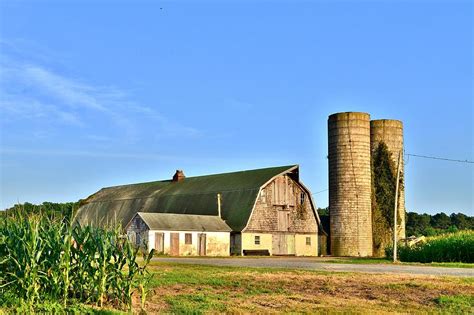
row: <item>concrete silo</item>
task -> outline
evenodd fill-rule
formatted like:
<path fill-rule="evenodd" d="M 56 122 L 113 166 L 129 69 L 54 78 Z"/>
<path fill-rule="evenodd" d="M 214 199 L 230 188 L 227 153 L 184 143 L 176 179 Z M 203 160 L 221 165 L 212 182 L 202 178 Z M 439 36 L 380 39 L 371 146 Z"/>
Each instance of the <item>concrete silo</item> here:
<path fill-rule="evenodd" d="M 347 112 L 330 115 L 328 121 L 329 198 L 330 220 L 330 231 L 331 253 L 336 256 L 371 256 L 373 252 L 372 229 L 371 190 L 371 162 L 370 139 L 370 115 L 366 113 Z"/>
<path fill-rule="evenodd" d="M 383 141 L 386 144 L 388 149 L 392 156 L 392 160 L 396 168 L 398 165 L 398 161 L 401 150 L 403 152 L 404 143 L 403 140 L 403 122 L 397 120 L 380 119 L 382 120 L 373 120 L 370 122 L 371 142 L 371 148 L 372 152 L 377 149 L 379 143 Z M 398 239 L 405 239 L 405 198 L 404 185 L 401 185 L 399 192 L 399 205 L 398 212 L 401 220 L 400 225 L 398 228 Z M 403 176 L 404 172 L 403 153 L 400 162 L 400 175 Z"/>

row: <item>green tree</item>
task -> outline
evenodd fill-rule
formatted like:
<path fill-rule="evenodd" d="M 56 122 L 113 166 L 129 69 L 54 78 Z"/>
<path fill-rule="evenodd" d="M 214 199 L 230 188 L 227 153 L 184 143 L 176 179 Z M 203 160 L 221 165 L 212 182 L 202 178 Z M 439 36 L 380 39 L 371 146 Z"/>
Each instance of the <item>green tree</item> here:
<path fill-rule="evenodd" d="M 434 215 L 431 219 L 431 226 L 436 229 L 440 229 L 443 230 L 447 229 L 452 225 L 450 217 L 443 212 L 442 212 Z"/>
<path fill-rule="evenodd" d="M 460 230 L 474 229 L 474 218 L 461 213 L 452 213 L 450 217 L 452 225 L 453 224 L 454 225 Z"/>
<path fill-rule="evenodd" d="M 11 212 L 19 213 L 25 216 L 35 214 L 41 214 L 46 216 L 51 219 L 58 218 L 67 220 L 71 220 L 75 214 L 78 208 L 79 204 L 78 202 L 55 203 L 51 202 L 44 202 L 38 205 L 26 202 L 22 204 L 17 204 L 5 210 L 2 214 L 6 215 Z"/>
<path fill-rule="evenodd" d="M 413 236 L 411 235 L 417 236 L 426 235 L 426 232 L 428 228 L 432 228 L 431 225 L 431 216 L 428 214 L 420 214 L 413 212 L 408 212 L 406 218 L 406 232 L 407 236 Z"/>
<path fill-rule="evenodd" d="M 320 217 L 321 223 L 324 231 L 329 235 L 330 231 L 330 220 L 329 207 L 325 207 L 327 208 L 319 208 L 317 209 L 319 217 Z"/>

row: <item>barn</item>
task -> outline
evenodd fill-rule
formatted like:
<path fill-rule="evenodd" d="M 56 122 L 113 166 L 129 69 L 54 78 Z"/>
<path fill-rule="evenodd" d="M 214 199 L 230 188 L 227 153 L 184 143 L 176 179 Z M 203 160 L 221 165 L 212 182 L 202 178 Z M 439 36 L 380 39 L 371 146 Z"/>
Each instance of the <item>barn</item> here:
<path fill-rule="evenodd" d="M 208 220 L 219 220 L 230 229 L 230 245 L 227 254 L 242 255 L 250 255 L 254 254 L 273 255 L 315 256 L 324 253 L 325 235 L 310 192 L 299 179 L 299 165 L 292 165 L 194 177 L 186 177 L 182 171 L 176 171 L 172 179 L 104 188 L 82 201 L 76 217 L 78 223 L 84 225 L 90 224 L 95 225 L 119 224 L 128 230 L 147 238 L 149 247 L 159 246 L 171 250 L 171 243 L 183 239 L 185 245 L 198 244 L 198 234 L 207 233 L 229 233 L 223 225 L 218 224 L 223 230 L 215 231 L 208 230 Z M 212 254 L 200 252 L 197 246 L 195 249 L 178 252 L 179 255 L 187 254 L 191 255 Z M 225 243 L 226 237 L 214 238 L 214 242 Z M 192 234 L 191 244 L 186 244 L 186 234 Z M 201 221 L 194 226 L 188 222 L 192 218 Z M 155 240 L 163 236 L 163 245 Z M 169 213 L 176 216 L 162 216 Z M 170 233 L 174 233 L 174 241 Z"/>

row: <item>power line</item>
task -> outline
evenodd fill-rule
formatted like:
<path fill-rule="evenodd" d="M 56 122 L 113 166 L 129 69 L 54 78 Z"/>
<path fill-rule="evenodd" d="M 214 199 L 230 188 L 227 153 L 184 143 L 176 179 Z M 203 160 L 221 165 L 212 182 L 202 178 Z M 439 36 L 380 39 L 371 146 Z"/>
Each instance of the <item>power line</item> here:
<path fill-rule="evenodd" d="M 407 152 L 406 156 L 410 156 L 422 158 L 429 159 L 439 160 L 455 162 L 461 163 L 465 163 L 474 164 L 474 161 L 464 160 L 452 159 L 440 157 L 430 156 L 421 155 L 413 154 L 408 154 Z"/>
<path fill-rule="evenodd" d="M 328 191 L 330 189 L 326 189 L 321 191 L 319 191 L 311 194 L 314 195 L 324 192 Z"/>
<path fill-rule="evenodd" d="M 423 155 L 411 154 L 405 153 L 406 156 L 410 156 L 422 158 L 438 160 L 454 162 L 463 163 L 474 164 L 474 161 L 466 160 L 452 159 L 440 157 L 430 156 Z M 311 194 L 314 195 L 328 191 L 330 189 L 326 189 L 313 193 Z"/>

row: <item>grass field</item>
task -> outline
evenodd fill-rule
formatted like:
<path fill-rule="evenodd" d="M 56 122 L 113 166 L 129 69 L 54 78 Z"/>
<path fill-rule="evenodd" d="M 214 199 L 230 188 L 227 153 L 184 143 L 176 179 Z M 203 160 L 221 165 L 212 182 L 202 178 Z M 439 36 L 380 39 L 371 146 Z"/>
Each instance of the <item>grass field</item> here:
<path fill-rule="evenodd" d="M 149 291 L 144 313 L 141 311 L 139 294 L 134 294 L 133 303 L 133 312 L 139 314 L 174 313 L 178 314 L 227 313 L 342 313 L 360 314 L 373 313 L 466 314 L 474 312 L 474 278 L 468 278 L 352 273 L 266 268 L 222 267 L 165 263 L 152 261 L 148 267 L 153 276 L 149 284 Z M 50 304 L 38 305 L 37 311 L 41 313 L 61 313 L 65 311 L 70 314 L 128 314 L 113 309 L 108 305 L 101 309 L 96 306 L 80 304 L 73 304 L 65 310 Z M 5 314 L 10 312 L 4 309 Z"/>
<path fill-rule="evenodd" d="M 152 262 L 149 267 L 154 276 L 150 284 L 150 293 L 146 307 L 147 313 L 204 313 L 227 312 L 235 313 L 242 312 L 319 312 L 382 313 L 386 312 L 421 313 L 474 313 L 474 279 L 420 276 L 341 273 L 253 268 L 219 267 L 173 264 Z"/>
<path fill-rule="evenodd" d="M 386 274 L 350 273 L 308 270 L 263 268 L 270 265 L 262 261 L 261 268 L 239 267 L 205 266 L 178 263 L 153 261 L 146 267 L 154 252 L 141 259 L 129 241 L 121 236 L 119 228 L 104 230 L 100 228 L 73 226 L 62 220 L 39 216 L 22 217 L 19 213 L 0 222 L 0 313 L 93 314 L 115 314 L 127 309 L 136 313 L 277 313 L 419 313 L 474 313 L 474 277 L 464 278 Z M 294 258 L 298 261 L 308 260 L 330 263 L 388 264 L 388 259 L 323 257 L 325 258 Z M 472 264 L 444 263 L 439 265 L 472 268 Z M 466 249 L 461 257 L 471 257 L 471 253 Z M 467 248 L 463 238 L 458 238 L 461 242 L 462 248 Z M 265 259 L 277 260 L 281 258 L 274 257 Z"/>

